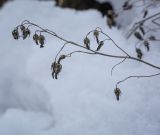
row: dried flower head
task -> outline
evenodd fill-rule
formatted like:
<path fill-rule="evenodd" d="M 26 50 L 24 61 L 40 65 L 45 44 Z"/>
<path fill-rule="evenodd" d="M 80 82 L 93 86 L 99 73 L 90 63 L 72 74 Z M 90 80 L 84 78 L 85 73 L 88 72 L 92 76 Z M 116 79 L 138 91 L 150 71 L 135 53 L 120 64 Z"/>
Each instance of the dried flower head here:
<path fill-rule="evenodd" d="M 25 29 L 26 29 L 24 25 L 20 25 L 20 29 L 22 33 Z"/>
<path fill-rule="evenodd" d="M 40 47 L 41 48 L 45 47 L 44 46 L 45 38 L 43 35 L 40 35 L 38 39 L 39 39 Z"/>
<path fill-rule="evenodd" d="M 137 57 L 140 59 L 141 59 L 143 55 L 142 51 L 138 48 L 136 48 Z"/>
<path fill-rule="evenodd" d="M 88 37 L 85 37 L 84 42 L 85 47 L 88 49 L 90 49 L 90 41 Z"/>
<path fill-rule="evenodd" d="M 148 52 L 150 49 L 149 42 L 146 40 L 145 39 L 144 43 L 143 43 L 147 50 Z"/>
<path fill-rule="evenodd" d="M 31 32 L 28 28 L 24 31 L 26 31 L 28 37 L 30 37 Z"/>
<path fill-rule="evenodd" d="M 115 95 L 117 100 L 119 100 L 119 98 L 121 94 L 121 90 L 119 88 L 115 88 L 114 91 Z"/>
<path fill-rule="evenodd" d="M 134 34 L 137 39 L 142 40 L 143 40 L 143 39 L 142 35 L 138 32 L 135 32 Z"/>
<path fill-rule="evenodd" d="M 60 63 L 54 62 L 53 62 L 51 66 L 52 72 L 52 77 L 56 79 L 58 79 L 58 75 L 60 72 L 62 68 L 62 65 Z"/>
<path fill-rule="evenodd" d="M 35 33 L 33 36 L 33 39 L 37 45 L 39 45 L 38 41 L 39 39 L 39 35 Z"/>
<path fill-rule="evenodd" d="M 99 44 L 99 31 L 98 30 L 94 30 L 93 35 L 95 36 L 97 44 Z"/>
<path fill-rule="evenodd" d="M 29 28 L 25 29 L 22 31 L 23 39 L 23 40 L 30 36 L 30 32 L 31 33 L 29 29 L 27 29 Z"/>
<path fill-rule="evenodd" d="M 17 40 L 18 38 L 19 40 L 19 36 L 18 27 L 16 27 L 12 32 L 12 34 L 13 38 Z"/>

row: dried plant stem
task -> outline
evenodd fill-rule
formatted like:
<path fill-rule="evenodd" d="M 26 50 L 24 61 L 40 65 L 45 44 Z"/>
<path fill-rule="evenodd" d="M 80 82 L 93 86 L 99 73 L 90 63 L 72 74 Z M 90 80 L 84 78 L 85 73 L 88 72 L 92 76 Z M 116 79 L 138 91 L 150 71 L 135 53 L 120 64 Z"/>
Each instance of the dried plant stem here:
<path fill-rule="evenodd" d="M 122 80 L 116 83 L 116 89 L 120 83 L 124 82 L 129 79 L 132 78 L 145 78 L 154 77 L 160 75 L 160 73 L 156 73 L 156 74 L 149 75 L 135 76 L 129 76 Z"/>
<path fill-rule="evenodd" d="M 127 33 L 127 38 L 130 38 L 133 33 L 140 27 L 140 25 L 147 21 L 151 19 L 156 20 L 152 18 L 154 18 L 159 16 L 160 14 L 160 12 L 159 12 L 153 15 L 143 19 L 140 21 L 135 23 L 129 33 L 128 35 Z"/>
<path fill-rule="evenodd" d="M 90 41 L 87 37 L 88 36 L 96 31 L 96 35 L 98 32 L 98 35 L 101 34 L 106 37 L 105 38 L 105 39 L 100 42 L 111 41 L 115 47 L 119 49 L 123 54 L 124 55 L 114 55 L 106 53 L 103 53 L 96 50 L 96 51 L 90 48 L 86 48 L 86 46 L 82 45 L 72 41 L 67 40 L 59 35 L 53 31 L 46 29 L 45 29 L 38 25 L 30 22 L 31 21 L 26 20 L 22 22 L 23 23 L 15 28 L 17 28 L 23 25 L 27 25 L 29 27 L 33 26 L 39 29 L 40 30 L 36 30 L 35 33 L 36 35 L 36 32 L 40 32 L 41 35 L 42 31 L 44 33 L 46 33 L 64 42 L 63 46 L 60 49 L 56 55 L 55 60 L 55 61 L 52 65 L 51 69 L 54 71 L 53 76 L 55 75 L 56 80 L 57 78 L 57 76 L 61 70 L 62 66 L 60 63 L 61 60 L 67 58 L 65 57 L 70 57 L 74 54 L 77 53 L 81 53 L 91 55 L 96 55 L 113 58 L 122 59 L 119 63 L 112 67 L 111 72 L 111 76 L 115 67 L 119 65 L 124 62 L 124 61 L 128 59 L 129 60 L 133 60 L 144 64 L 149 66 L 150 67 L 160 70 L 160 66 L 157 66 L 146 61 L 129 55 L 124 49 L 117 45 L 111 37 L 102 31 L 103 30 L 99 28 L 95 28 L 97 29 L 91 31 L 86 35 L 87 40 L 89 40 L 88 42 L 90 43 Z M 57 60 L 57 58 L 64 48 L 64 47 L 69 44 L 75 46 L 83 50 L 79 50 L 71 52 L 65 55 L 60 55 L 62 56 L 58 59 L 58 63 Z M 155 74 L 146 76 L 131 76 L 127 77 L 124 79 L 116 83 L 116 89 L 118 85 L 119 84 L 131 78 L 138 78 L 153 77 L 159 75 L 160 75 L 160 73 Z M 136 24 L 137 25 L 135 29 L 132 32 L 136 30 L 140 25 L 142 23 L 158 15 L 160 15 L 160 12 L 154 15 L 144 19 Z M 99 41 L 97 41 L 98 47 L 100 46 Z M 102 46 L 104 45 L 102 44 L 101 44 Z M 15 34 L 17 33 L 12 33 Z M 16 30 L 15 32 L 17 32 Z M 16 36 L 18 35 L 14 35 Z M 18 37 L 14 37 L 16 38 Z"/>
<path fill-rule="evenodd" d="M 83 47 L 85 46 L 79 44 L 72 41 L 69 41 L 56 34 L 56 33 L 50 30 L 46 29 L 43 28 L 36 24 L 32 23 L 27 20 L 26 19 L 25 23 L 22 24 L 26 24 L 30 25 L 35 26 L 40 29 L 44 32 L 45 32 L 63 41 L 68 44 L 71 44 L 75 46 L 79 47 L 88 51 L 93 52 L 89 54 L 95 54 L 108 57 L 114 58 L 125 59 L 129 59 L 133 60 L 138 61 L 151 67 L 158 69 L 160 69 L 160 67 L 152 64 L 146 61 L 136 58 L 131 56 L 116 44 L 113 40 L 113 39 L 103 32 L 101 30 L 101 32 L 109 38 L 110 38 L 114 45 L 115 45 L 122 51 L 126 54 L 127 54 L 127 56 L 117 55 L 112 55 L 100 52 L 95 51 L 91 49 L 86 49 L 86 47 Z"/>

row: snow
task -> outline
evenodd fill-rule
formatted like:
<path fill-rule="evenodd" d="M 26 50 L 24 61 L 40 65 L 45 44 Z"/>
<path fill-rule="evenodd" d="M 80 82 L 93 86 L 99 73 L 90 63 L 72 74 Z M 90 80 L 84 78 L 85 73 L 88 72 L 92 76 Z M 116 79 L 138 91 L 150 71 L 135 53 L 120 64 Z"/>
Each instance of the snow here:
<path fill-rule="evenodd" d="M 113 91 L 115 87 L 116 82 L 124 78 L 129 75 L 146 74 L 151 74 L 158 71 L 143 64 L 128 60 L 114 70 L 113 76 L 110 75 L 110 70 L 119 60 L 98 56 L 92 56 L 76 54 L 62 62 L 63 68 L 58 80 L 53 80 L 51 74 L 50 67 L 57 52 L 64 43 L 46 34 L 46 43 L 44 49 L 39 49 L 30 38 L 26 40 L 22 40 L 16 41 L 12 39 L 11 32 L 16 25 L 20 24 L 23 20 L 27 19 L 32 22 L 36 23 L 45 28 L 51 29 L 68 40 L 72 40 L 81 44 L 87 32 L 97 27 L 101 27 L 106 33 L 110 35 L 116 43 L 132 55 L 135 56 L 134 47 L 135 38 L 128 41 L 127 42 L 122 32 L 114 28 L 111 31 L 106 25 L 105 19 L 101 17 L 101 14 L 94 10 L 90 10 L 81 12 L 68 9 L 62 9 L 55 7 L 53 2 L 21 1 L 20 0 L 7 3 L 4 8 L 0 10 L 0 35 L 1 39 L 0 52 L 0 59 L 1 63 L 0 72 L 0 134 L 5 135 L 82 135 L 159 135 L 160 133 L 160 110 L 158 106 L 160 103 L 160 88 L 159 77 L 143 79 L 131 79 L 120 85 L 122 91 L 122 95 L 119 102 L 116 101 Z M 159 45 L 151 46 L 151 51 L 144 56 L 144 59 L 157 65 L 160 61 Z M 111 42 L 106 42 L 106 46 L 101 50 L 114 54 L 121 54 L 113 45 Z M 74 48 L 70 47 L 64 50 L 64 54 Z"/>

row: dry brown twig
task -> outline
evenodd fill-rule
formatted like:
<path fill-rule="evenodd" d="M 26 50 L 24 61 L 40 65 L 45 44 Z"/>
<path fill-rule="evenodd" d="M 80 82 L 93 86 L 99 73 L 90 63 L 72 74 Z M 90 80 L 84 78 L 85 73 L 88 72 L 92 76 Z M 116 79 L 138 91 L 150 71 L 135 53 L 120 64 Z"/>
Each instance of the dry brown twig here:
<path fill-rule="evenodd" d="M 122 61 L 117 64 L 111 69 L 111 73 L 112 73 L 114 68 L 125 61 L 126 59 L 131 60 L 133 60 L 142 63 L 155 69 L 156 69 L 160 70 L 160 67 L 143 60 L 129 55 L 126 51 L 116 44 L 112 38 L 107 34 L 102 31 L 102 29 L 98 28 L 95 29 L 91 31 L 85 36 L 84 41 L 84 45 L 79 44 L 75 42 L 67 40 L 56 33 L 50 30 L 42 28 L 42 27 L 27 20 L 25 20 L 13 30 L 12 34 L 14 39 L 18 40 L 18 39 L 22 37 L 24 39 L 30 36 L 31 32 L 31 27 L 35 27 L 37 29 L 36 30 L 33 35 L 33 39 L 37 46 L 40 46 L 40 48 L 44 47 L 45 41 L 46 39 L 44 35 L 41 34 L 43 33 L 48 34 L 53 36 L 64 42 L 63 46 L 60 49 L 55 57 L 55 59 L 51 66 L 52 74 L 53 78 L 58 79 L 58 76 L 62 69 L 62 66 L 61 61 L 71 56 L 76 53 L 81 53 L 91 55 L 97 55 L 101 56 L 114 58 L 118 59 L 122 59 Z M 113 55 L 105 53 L 103 53 L 100 51 L 103 46 L 104 46 L 106 41 L 111 41 L 115 47 L 119 49 L 123 54 L 124 55 Z M 117 81 L 116 87 L 114 91 L 118 101 L 121 92 L 119 88 L 118 89 L 118 84 L 119 84 L 129 79 L 129 78 L 138 77 L 138 78 L 151 77 L 155 76 L 160 75 L 160 73 L 157 74 L 145 76 L 130 76 L 118 82 Z M 61 53 L 65 47 L 67 47 L 68 44 L 75 46 L 83 50 L 80 50 L 74 51 L 67 54 L 61 54 Z M 89 37 L 88 36 L 92 33 L 96 40 L 97 46 L 98 49 L 94 50 L 92 49 Z M 105 38 L 106 39 L 100 40 L 100 35 L 103 35 Z M 26 31 L 27 28 L 27 33 Z M 87 38 L 87 42 L 86 40 Z"/>

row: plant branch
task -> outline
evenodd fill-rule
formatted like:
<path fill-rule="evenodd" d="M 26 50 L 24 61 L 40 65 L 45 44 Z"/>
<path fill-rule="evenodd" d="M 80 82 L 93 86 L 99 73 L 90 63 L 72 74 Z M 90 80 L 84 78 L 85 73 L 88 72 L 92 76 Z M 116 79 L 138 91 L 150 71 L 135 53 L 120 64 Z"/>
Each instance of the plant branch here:
<path fill-rule="evenodd" d="M 117 87 L 120 83 L 124 82 L 129 79 L 132 78 L 145 78 L 154 77 L 160 75 L 160 73 L 156 73 L 156 74 L 149 75 L 135 76 L 131 76 L 127 77 L 120 81 L 116 83 L 116 89 Z"/>

